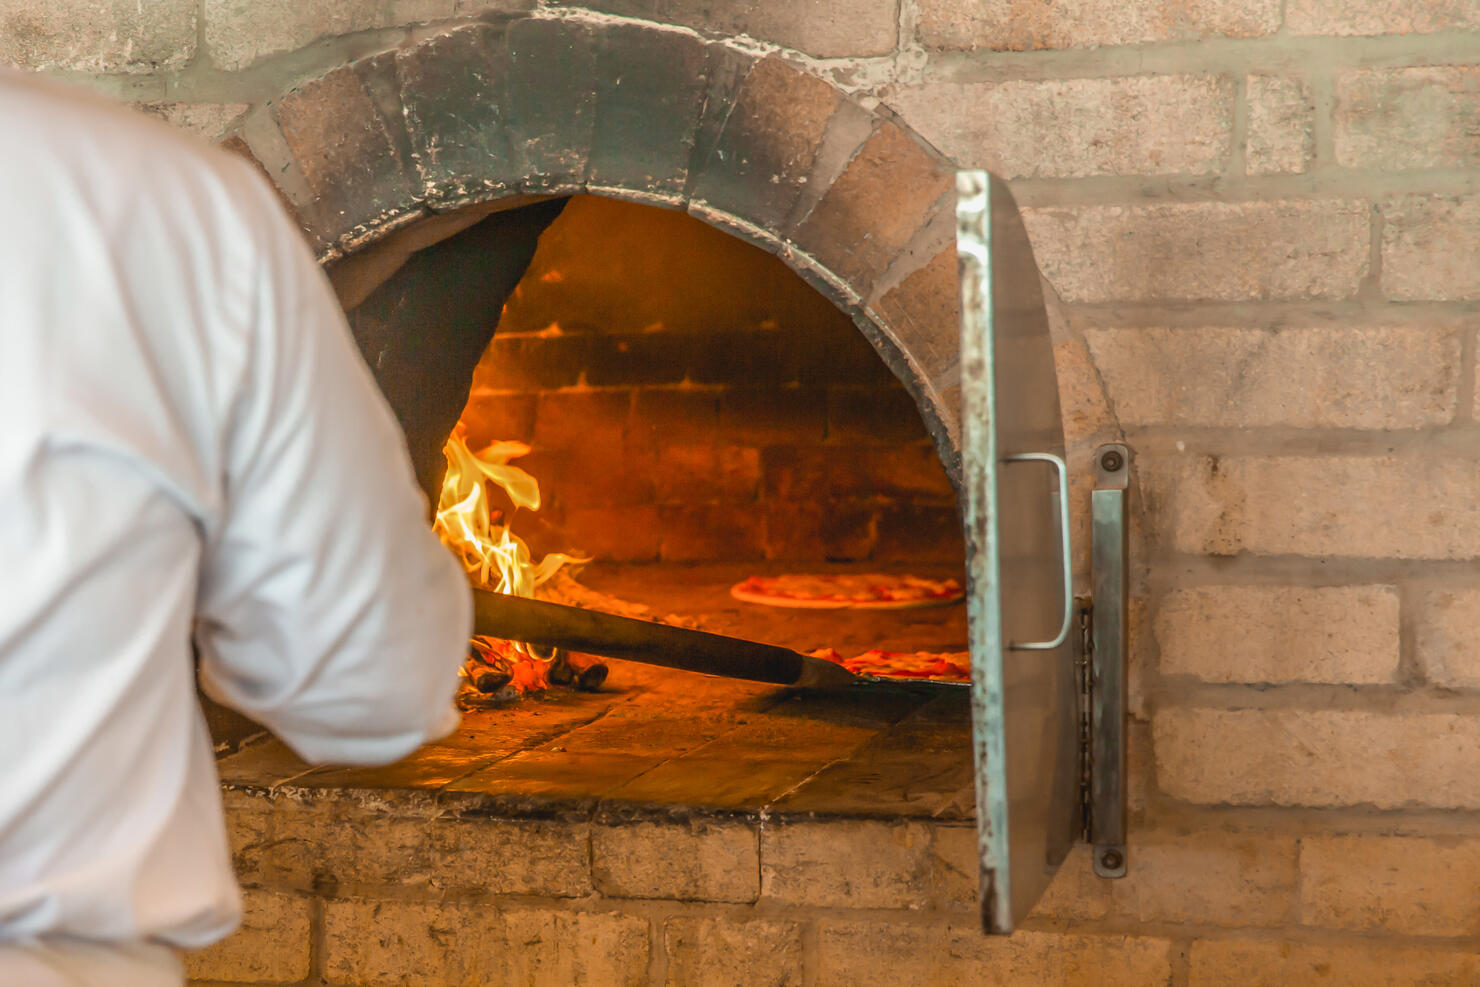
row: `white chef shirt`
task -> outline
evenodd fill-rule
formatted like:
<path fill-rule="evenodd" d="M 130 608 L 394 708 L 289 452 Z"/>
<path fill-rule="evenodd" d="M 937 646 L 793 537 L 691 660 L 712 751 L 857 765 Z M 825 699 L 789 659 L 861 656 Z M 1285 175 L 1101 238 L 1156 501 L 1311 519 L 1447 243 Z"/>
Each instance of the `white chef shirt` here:
<path fill-rule="evenodd" d="M 31 983 L 38 957 L 73 938 L 103 942 L 199 947 L 230 933 L 240 917 L 208 735 L 195 696 L 191 640 L 198 644 L 205 690 L 264 723 L 308 760 L 371 764 L 395 759 L 456 725 L 451 699 L 471 620 L 466 579 L 429 530 L 402 435 L 356 350 L 331 290 L 265 182 L 243 161 L 92 96 L 17 73 L 0 71 L 0 558 L 0 983 Z M 120 965 L 110 983 L 133 983 Z"/>

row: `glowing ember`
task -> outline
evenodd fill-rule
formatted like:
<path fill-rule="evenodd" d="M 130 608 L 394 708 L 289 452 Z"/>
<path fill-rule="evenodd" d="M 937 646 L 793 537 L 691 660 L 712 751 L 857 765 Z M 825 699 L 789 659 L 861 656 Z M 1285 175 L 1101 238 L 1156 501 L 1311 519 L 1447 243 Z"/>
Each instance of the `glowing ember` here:
<path fill-rule="evenodd" d="M 509 462 L 530 453 L 530 447 L 520 442 L 494 442 L 474 453 L 467 445 L 465 424 L 458 422 L 444 448 L 447 466 L 433 527 L 442 540 L 459 555 L 475 587 L 526 598 L 565 565 L 590 561 L 555 552 L 535 563 L 526 543 L 512 532 L 504 512 L 494 506 L 490 485 L 501 490 L 514 509 L 538 510 L 542 499 L 536 478 Z M 549 656 L 541 656 L 525 644 L 479 636 L 472 640 L 471 655 L 463 673 L 475 685 L 496 683 L 507 674 L 507 684 L 522 692 L 547 685 Z"/>

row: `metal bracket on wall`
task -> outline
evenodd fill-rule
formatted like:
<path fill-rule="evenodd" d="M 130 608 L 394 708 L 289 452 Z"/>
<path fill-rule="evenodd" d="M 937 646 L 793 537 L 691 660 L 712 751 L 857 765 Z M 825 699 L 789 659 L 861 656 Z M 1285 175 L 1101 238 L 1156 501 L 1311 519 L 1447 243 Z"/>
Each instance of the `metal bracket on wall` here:
<path fill-rule="evenodd" d="M 1096 485 L 1092 493 L 1091 564 L 1093 602 L 1090 623 L 1089 700 L 1090 756 L 1087 841 L 1092 844 L 1094 873 L 1103 878 L 1120 878 L 1126 874 L 1126 672 L 1128 593 L 1127 500 L 1132 450 L 1120 443 L 1101 445 L 1095 452 Z"/>

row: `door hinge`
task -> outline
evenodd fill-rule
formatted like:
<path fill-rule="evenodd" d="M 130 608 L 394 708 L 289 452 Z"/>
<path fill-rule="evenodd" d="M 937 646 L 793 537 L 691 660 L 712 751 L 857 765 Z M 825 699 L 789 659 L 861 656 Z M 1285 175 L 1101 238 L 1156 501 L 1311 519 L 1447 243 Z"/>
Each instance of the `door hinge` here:
<path fill-rule="evenodd" d="M 1095 453 L 1096 482 L 1091 502 L 1091 598 L 1077 600 L 1080 635 L 1078 666 L 1080 717 L 1081 810 L 1084 840 L 1093 845 L 1093 866 L 1098 877 L 1119 878 L 1126 874 L 1126 675 L 1128 588 L 1127 498 L 1129 489 L 1130 449 L 1119 443 L 1100 446 Z"/>

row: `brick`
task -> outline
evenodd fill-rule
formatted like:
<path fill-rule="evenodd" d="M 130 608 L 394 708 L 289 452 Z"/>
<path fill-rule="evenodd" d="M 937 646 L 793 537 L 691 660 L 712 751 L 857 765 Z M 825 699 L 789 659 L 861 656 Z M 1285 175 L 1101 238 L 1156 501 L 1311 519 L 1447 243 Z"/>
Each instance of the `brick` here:
<path fill-rule="evenodd" d="M 885 55 L 894 51 L 898 19 L 897 0 L 844 0 L 823 6 L 750 2 L 719 5 L 697 0 L 555 0 L 560 5 L 578 6 L 610 13 L 676 24 L 719 35 L 744 35 L 798 50 L 815 57 L 837 58 Z"/>
<path fill-rule="evenodd" d="M 1480 954 L 1454 950 L 1417 948 L 1385 943 L 1367 943 L 1345 940 L 1338 942 L 1307 943 L 1272 941 L 1196 941 L 1191 944 L 1188 987 L 1283 987 L 1294 984 L 1339 984 L 1345 987 L 1381 987 L 1400 984 L 1458 985 L 1474 983 L 1480 976 Z"/>
<path fill-rule="evenodd" d="M 1174 590 L 1156 608 L 1154 625 L 1163 674 L 1190 675 L 1204 681 L 1263 683 L 1300 682 L 1333 683 L 1379 683 L 1395 681 L 1399 659 L 1399 599 L 1395 586 L 1315 587 L 1217 586 Z"/>
<path fill-rule="evenodd" d="M 1289 0 L 1286 11 L 1286 27 L 1290 33 L 1298 35 L 1338 35 L 1421 34 L 1445 30 L 1473 28 L 1480 23 L 1480 6 L 1472 0 L 1461 0 L 1440 4 L 1425 0 Z"/>
<path fill-rule="evenodd" d="M 720 406 L 725 392 L 718 388 L 684 388 L 671 389 L 639 389 L 631 400 L 631 431 L 634 439 L 655 446 L 668 443 L 683 444 L 699 444 L 712 441 L 720 425 Z M 743 437 L 726 434 L 727 441 L 744 442 Z"/>
<path fill-rule="evenodd" d="M 796 379 L 805 387 L 818 387 L 830 384 L 881 387 L 898 387 L 899 381 L 885 361 L 883 352 L 872 343 L 846 315 L 834 308 L 835 319 L 819 320 L 781 336 L 784 347 L 779 357 L 785 364 L 787 378 Z"/>
<path fill-rule="evenodd" d="M 327 901 L 324 906 L 324 973 L 332 982 L 350 987 L 390 987 L 398 985 L 507 983 L 503 975 L 509 951 L 501 912 L 487 905 L 466 905 L 446 902 L 428 903 L 355 901 Z"/>
<path fill-rule="evenodd" d="M 468 891 L 576 897 L 591 892 L 584 824 L 490 819 L 450 819 L 399 818 L 366 812 L 351 803 L 299 806 L 277 803 L 255 830 L 241 830 L 234 858 L 242 880 L 307 889 L 330 886 L 350 895 L 363 893 Z"/>
<path fill-rule="evenodd" d="M 775 560 L 800 560 L 859 561 L 872 558 L 878 538 L 878 505 L 868 502 L 832 503 L 793 501 L 767 502 L 764 509 L 766 528 L 765 558 Z"/>
<path fill-rule="evenodd" d="M 1153 728 L 1159 787 L 1168 795 L 1191 802 L 1266 805 L 1342 806 L 1370 804 L 1382 810 L 1415 806 L 1438 808 L 1480 808 L 1480 724 L 1471 716 L 1457 714 L 1190 708 L 1173 708 L 1156 713 Z"/>
<path fill-rule="evenodd" d="M 1326 199 L 1230 203 L 1194 202 L 1136 206 L 1098 206 L 1025 210 L 1024 217 L 1041 270 L 1066 302 L 1341 299 L 1353 296 L 1367 274 L 1371 223 L 1365 202 Z"/>
<path fill-rule="evenodd" d="M 1210 830 L 1181 834 L 1151 831 L 1138 834 L 1131 847 L 1127 877 L 1109 882 L 1094 876 L 1090 852 L 1078 847 L 1062 865 L 1049 890 L 1034 911 L 1035 916 L 1081 922 L 1108 918 L 1133 922 L 1179 922 L 1236 927 L 1274 927 L 1284 925 L 1297 885 L 1295 840 L 1291 837 L 1237 834 Z"/>
<path fill-rule="evenodd" d="M 761 893 L 764 898 L 785 904 L 858 908 L 919 908 L 927 901 L 929 889 L 929 830 L 921 824 L 865 821 L 832 821 L 824 823 L 794 822 L 766 826 L 761 833 Z"/>
<path fill-rule="evenodd" d="M 219 141 L 241 121 L 251 107 L 244 103 L 224 103 L 157 102 L 140 104 L 137 108 L 180 129 L 188 131 L 211 141 Z"/>
<path fill-rule="evenodd" d="M 422 23 L 448 18 L 456 14 L 458 5 L 457 0 L 391 0 L 391 20 L 397 24 Z M 533 4 L 503 2 L 489 6 L 499 6 L 509 10 L 518 10 L 527 9 Z"/>
<path fill-rule="evenodd" d="M 404 125 L 398 107 L 393 111 L 378 100 L 376 90 L 393 85 L 394 55 L 383 55 L 334 70 L 280 97 L 273 111 L 284 139 L 316 199 L 313 210 L 305 208 L 327 240 L 361 225 L 375 222 L 410 205 L 419 190 L 409 170 L 410 145 L 405 143 Z"/>
<path fill-rule="evenodd" d="M 551 821 L 472 818 L 460 820 L 443 819 L 424 826 L 429 838 L 429 882 L 432 887 L 502 894 L 533 894 L 552 897 L 579 897 L 591 893 L 585 824 Z M 406 875 L 406 883 L 414 883 L 421 875 Z"/>
<path fill-rule="evenodd" d="M 979 908 L 979 882 L 980 861 L 979 836 L 975 826 L 956 826 L 938 825 L 933 827 L 929 859 L 931 868 L 931 886 L 935 907 L 954 907 L 974 910 Z"/>
<path fill-rule="evenodd" d="M 487 904 L 373 902 L 332 900 L 325 905 L 325 972 L 332 981 L 354 987 L 386 987 L 390 985 L 519 983 L 542 987 L 573 984 L 636 985 L 644 982 L 649 953 L 647 920 L 622 915 L 533 909 L 501 910 Z"/>
<path fill-rule="evenodd" d="M 803 982 L 801 928 L 797 923 L 768 921 L 736 921 L 716 919 L 673 918 L 664 923 L 664 941 L 668 959 L 667 984 L 673 987 L 750 987 L 755 984 L 770 987 L 800 987 Z"/>
<path fill-rule="evenodd" d="M 829 440 L 837 442 L 897 444 L 921 442 L 926 436 L 919 408 L 911 394 L 901 384 L 893 383 L 884 387 L 834 387 L 827 390 L 827 435 Z"/>
<path fill-rule="evenodd" d="M 1140 75 L 1095 79 L 1015 80 L 992 84 L 940 82 L 903 88 L 887 100 L 925 138 L 961 164 L 986 167 L 1001 178 L 1060 178 L 1111 175 L 1211 174 L 1220 171 L 1230 152 L 1235 88 L 1231 79 L 1204 75 Z"/>
<path fill-rule="evenodd" d="M 587 383 L 594 387 L 630 385 L 654 385 L 677 384 L 685 380 L 698 352 L 702 350 L 706 338 L 664 333 L 646 333 L 635 335 L 602 334 L 589 336 L 589 362 L 584 369 Z"/>
<path fill-rule="evenodd" d="M 766 329 L 743 329 L 736 331 L 714 330 L 698 336 L 688 348 L 687 379 L 696 384 L 780 387 L 800 381 L 801 365 L 794 350 L 799 349 L 793 339 Z"/>
<path fill-rule="evenodd" d="M 664 535 L 660 525 L 658 508 L 653 505 L 634 505 L 627 507 L 604 507 L 572 508 L 565 511 L 562 527 L 565 542 L 571 551 L 591 558 L 614 562 L 649 562 L 659 560 Z"/>
<path fill-rule="evenodd" d="M 1425 676 L 1432 683 L 1446 687 L 1472 688 L 1480 687 L 1480 643 L 1474 630 L 1480 625 L 1480 589 L 1452 587 L 1426 589 L 1419 597 L 1417 603 L 1416 652 Z"/>
<path fill-rule="evenodd" d="M 923 985 L 950 984 L 965 987 L 1043 984 L 1058 987 L 1098 987 L 1105 984 L 1166 985 L 1170 978 L 1171 941 L 1165 939 L 1133 936 L 1092 936 L 1021 930 L 1008 937 L 985 937 L 974 922 L 927 925 L 912 925 L 824 920 L 820 923 L 818 987 L 896 987 L 900 984 Z"/>
<path fill-rule="evenodd" d="M 1105 441 L 1114 441 L 1120 437 L 1118 415 L 1110 407 L 1101 370 L 1097 366 L 1085 339 L 1070 337 L 1054 345 L 1054 362 L 1066 445 L 1072 448 L 1078 444 L 1095 445 Z"/>
<path fill-rule="evenodd" d="M 535 0 L 456 0 L 456 14 L 461 15 L 494 13 L 498 14 L 515 13 L 534 9 Z"/>
<path fill-rule="evenodd" d="M 684 33 L 620 24 L 604 30 L 596 51 L 598 88 L 590 166 L 591 181 L 598 185 L 611 185 L 668 197 L 677 204 L 686 183 L 690 158 L 708 87 L 708 59 L 705 43 Z"/>
<path fill-rule="evenodd" d="M 1332 837 L 1308 836 L 1301 839 L 1301 924 L 1363 931 L 1377 929 L 1405 935 L 1465 937 L 1480 932 L 1480 842 L 1396 837 L 1340 836 Z"/>
<path fill-rule="evenodd" d="M 396 55 L 402 102 L 414 161 L 424 191 L 437 196 L 455 198 L 473 194 L 513 190 L 522 176 L 506 123 L 506 80 L 508 61 L 502 33 L 487 25 L 475 25 L 427 40 Z"/>
<path fill-rule="evenodd" d="M 753 902 L 759 894 L 757 832 L 744 823 L 710 822 L 678 823 L 637 823 L 594 827 L 592 831 L 593 875 L 598 890 L 607 897 L 734 902 Z"/>
<path fill-rule="evenodd" d="M 0 0 L 0 64 L 8 63 L 24 69 L 45 70 L 59 69 L 90 73 L 142 73 L 177 69 L 189 63 L 195 55 L 197 30 L 196 0 L 162 0 L 141 6 L 132 0 L 103 0 L 83 6 L 61 5 L 43 0 Z"/>
<path fill-rule="evenodd" d="M 1381 288 L 1386 296 L 1400 300 L 1460 300 L 1480 297 L 1480 271 L 1468 261 L 1480 247 L 1480 196 L 1453 197 L 1412 195 L 1385 202 L 1381 208 L 1383 223 Z"/>
<path fill-rule="evenodd" d="M 948 371 L 958 364 L 960 356 L 959 284 L 955 249 L 953 245 L 942 250 L 926 264 L 889 291 L 877 302 L 877 310 L 893 330 L 896 337 L 927 378 L 933 378 Z"/>
<path fill-rule="evenodd" d="M 1200 40 L 1211 37 L 1256 37 L 1271 34 L 1280 27 L 1281 4 L 1275 0 L 1156 0 L 1131 4 L 1110 0 L 1067 0 L 1050 4 L 1027 0 L 991 0 L 987 3 L 963 4 L 956 0 L 920 0 L 918 39 L 926 46 L 957 50 L 984 49 L 1001 50 L 1089 47 L 1181 40 Z"/>
<path fill-rule="evenodd" d="M 888 121 L 866 141 L 794 234 L 795 243 L 845 280 L 862 296 L 871 295 L 872 288 L 918 231 L 923 228 L 953 182 L 953 171 L 934 153 L 925 148 L 901 126 Z"/>
<path fill-rule="evenodd" d="M 509 73 L 506 95 L 506 127 L 528 189 L 568 188 L 585 180 L 596 118 L 594 29 L 572 20 L 527 19 L 514 22 L 507 34 Z"/>
<path fill-rule="evenodd" d="M 216 67 L 230 71 L 242 69 L 269 55 L 298 49 L 322 38 L 388 26 L 391 22 L 389 5 L 380 0 L 327 0 L 310 4 L 278 1 L 266 6 L 258 0 L 203 0 L 204 42 Z"/>
<path fill-rule="evenodd" d="M 829 394 L 813 389 L 791 389 L 732 388 L 720 391 L 718 410 L 718 427 L 731 441 L 745 444 L 762 445 L 781 442 L 820 442 L 828 435 L 829 419 Z"/>
<path fill-rule="evenodd" d="M 1314 155 L 1315 108 L 1309 87 L 1299 78 L 1264 75 L 1251 75 L 1246 78 L 1246 96 L 1248 107 L 1247 133 L 1245 140 L 1245 169 L 1248 174 L 1305 173 Z"/>
<path fill-rule="evenodd" d="M 828 122 L 844 100 L 840 92 L 824 81 L 799 70 L 773 56 L 758 61 L 748 73 L 723 128 L 691 184 L 693 200 L 774 230 L 782 226 L 810 175 Z"/>
<path fill-rule="evenodd" d="M 765 530 L 763 521 L 749 505 L 680 503 L 660 505 L 658 512 L 658 524 L 661 531 L 660 555 L 664 561 L 683 562 L 759 559 L 765 555 Z"/>
<path fill-rule="evenodd" d="M 768 501 L 827 501 L 861 497 L 901 500 L 917 499 L 947 501 L 953 497 L 953 492 L 932 446 L 918 441 L 911 445 L 829 446 L 772 447 L 765 450 L 765 496 Z"/>
<path fill-rule="evenodd" d="M 1126 425 L 1166 425 L 1246 428 L 1272 426 L 1385 429 L 1417 428 L 1448 423 L 1456 413 L 1460 340 L 1455 329 L 1400 328 L 1156 329 L 1086 330 L 1085 338 L 1121 422 Z"/>
<path fill-rule="evenodd" d="M 565 334 L 551 335 L 498 333 L 492 340 L 479 365 L 474 382 L 474 387 L 486 387 L 501 391 L 534 391 L 572 387 L 578 384 L 594 354 L 593 338 L 586 334 Z"/>
<path fill-rule="evenodd" d="M 740 446 L 700 445 L 665 445 L 658 451 L 658 464 L 654 479 L 657 497 L 662 500 L 691 501 L 718 499 L 743 502 L 753 500 L 759 487 L 761 474 L 761 455 L 758 449 Z"/>
<path fill-rule="evenodd" d="M 866 446 L 851 450 L 867 479 L 859 486 L 851 490 L 841 490 L 843 494 L 868 495 L 902 501 L 915 500 L 948 504 L 953 504 L 955 494 L 934 447 L 924 440 L 911 444 L 886 444 Z"/>
<path fill-rule="evenodd" d="M 1462 559 L 1480 556 L 1480 473 L 1472 460 L 1417 457 L 1203 457 L 1171 463 L 1143 464 L 1143 476 L 1166 512 L 1163 523 L 1178 551 L 1218 555 L 1238 554 L 1427 559 Z"/>
<path fill-rule="evenodd" d="M 1337 163 L 1345 167 L 1395 170 L 1431 168 L 1471 168 L 1480 162 L 1480 144 L 1473 138 L 1480 121 L 1480 66 L 1444 66 L 1361 70 L 1342 73 L 1336 79 L 1333 140 Z"/>
<path fill-rule="evenodd" d="M 880 560 L 935 562 L 959 564 L 965 553 L 960 515 L 955 505 L 900 504 L 887 505 L 880 509 L 877 525 L 878 534 L 874 557 Z"/>
<path fill-rule="evenodd" d="M 229 937 L 203 950 L 186 954 L 186 976 L 195 980 L 288 983 L 305 979 L 309 975 L 310 952 L 309 901 L 303 898 L 248 889 L 243 892 L 243 917 L 241 926 Z"/>
<path fill-rule="evenodd" d="M 540 910 L 509 911 L 505 916 L 507 951 L 504 976 L 488 983 L 527 984 L 536 987 L 567 987 L 574 984 L 583 984 L 637 987 L 646 983 L 650 949 L 648 919 L 618 914 L 557 912 Z"/>
<path fill-rule="evenodd" d="M 460 419 L 468 424 L 468 442 L 471 447 L 479 448 L 493 441 L 510 440 L 529 442 L 533 437 L 537 397 L 533 394 L 499 394 L 486 392 L 480 393 L 475 389 Z"/>
<path fill-rule="evenodd" d="M 539 394 L 535 423 L 535 445 L 542 451 L 557 451 L 599 444 L 620 448 L 626 432 L 628 415 L 633 401 L 631 392 L 624 390 L 574 390 L 561 392 L 547 392 Z"/>

